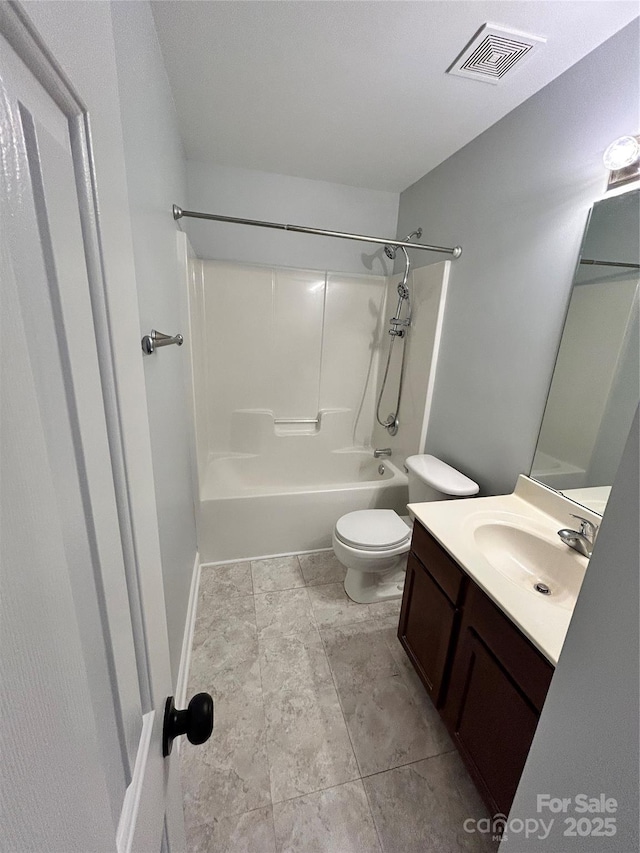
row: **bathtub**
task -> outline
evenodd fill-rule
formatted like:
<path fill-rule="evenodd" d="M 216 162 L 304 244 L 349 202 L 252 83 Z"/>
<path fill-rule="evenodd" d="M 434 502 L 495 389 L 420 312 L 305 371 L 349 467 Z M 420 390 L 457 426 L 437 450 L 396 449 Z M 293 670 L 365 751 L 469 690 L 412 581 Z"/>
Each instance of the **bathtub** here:
<path fill-rule="evenodd" d="M 531 473 L 531 477 L 538 480 L 554 489 L 563 491 L 567 488 L 577 489 L 586 486 L 587 470 L 555 457 L 543 451 L 536 450 L 535 456 Z"/>
<path fill-rule="evenodd" d="M 356 509 L 388 508 L 404 514 L 408 499 L 407 476 L 387 459 L 374 459 L 372 449 L 355 449 L 332 451 L 301 445 L 305 452 L 289 454 L 231 454 L 213 457 L 209 461 L 201 490 L 198 517 L 198 539 L 201 562 L 223 562 L 330 548 L 333 528 L 339 516 Z M 385 469 L 381 475 L 378 471 L 380 464 Z"/>

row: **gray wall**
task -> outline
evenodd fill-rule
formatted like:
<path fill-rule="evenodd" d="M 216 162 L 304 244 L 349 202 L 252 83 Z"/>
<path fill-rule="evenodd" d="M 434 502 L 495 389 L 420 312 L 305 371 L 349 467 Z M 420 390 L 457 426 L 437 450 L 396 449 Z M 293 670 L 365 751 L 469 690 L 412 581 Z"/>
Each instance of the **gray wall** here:
<path fill-rule="evenodd" d="M 420 226 L 424 229 L 423 241 L 443 245 L 463 245 L 463 256 L 452 265 L 443 341 L 426 449 L 460 468 L 479 482 L 484 493 L 510 493 L 520 472 L 529 472 L 555 358 L 576 262 L 590 205 L 604 192 L 607 178 L 601 159 L 605 147 L 618 136 L 636 132 L 640 124 L 638 104 L 638 25 L 635 21 L 400 195 L 398 235 Z M 435 260 L 422 253 L 414 261 L 418 266 Z"/>
<path fill-rule="evenodd" d="M 183 208 L 243 218 L 249 218 L 391 238 L 396 232 L 399 194 L 295 177 L 192 161 L 187 161 L 188 201 L 175 199 Z M 392 266 L 383 254 L 383 247 L 365 243 L 221 223 L 182 219 L 182 226 L 188 234 L 199 258 L 239 261 L 267 265 L 297 267 L 353 273 L 388 275 Z"/>
<path fill-rule="evenodd" d="M 175 110 L 158 43 L 150 7 L 147 2 L 120 2 L 111 4 L 130 211 L 131 216 L 141 336 L 154 328 L 166 333 L 185 332 L 187 323 L 186 293 L 178 270 L 176 236 L 176 225 L 171 215 L 171 203 L 186 196 L 185 164 Z M 189 358 L 186 344 L 183 348 L 171 347 L 143 359 L 149 417 L 171 664 L 174 685 L 178 672 L 196 545 L 190 448 L 191 437 L 185 376 L 185 360 Z"/>
<path fill-rule="evenodd" d="M 639 768 L 638 731 L 640 682 L 638 669 L 639 627 L 639 580 L 640 548 L 638 539 L 639 497 L 639 427 L 637 411 L 590 563 L 509 819 L 543 818 L 546 824 L 553 814 L 537 812 L 537 795 L 546 793 L 563 799 L 582 793 L 594 798 L 603 793 L 618 800 L 616 835 L 612 837 L 563 837 L 565 814 L 558 814 L 547 840 L 532 838 L 526 843 L 521 834 L 513 833 L 501 844 L 500 853 L 520 853 L 524 850 L 558 852 L 618 851 L 625 853 L 639 848 L 638 780 Z M 579 817 L 571 806 L 566 815 Z"/>

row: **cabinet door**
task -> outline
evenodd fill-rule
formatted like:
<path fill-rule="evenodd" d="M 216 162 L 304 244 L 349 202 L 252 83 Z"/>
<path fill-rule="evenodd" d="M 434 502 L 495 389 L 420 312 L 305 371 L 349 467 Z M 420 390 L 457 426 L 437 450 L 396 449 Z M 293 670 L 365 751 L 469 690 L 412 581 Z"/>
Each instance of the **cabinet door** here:
<path fill-rule="evenodd" d="M 457 610 L 413 553 L 409 554 L 398 636 L 437 708 L 441 703 L 446 685 L 444 677 L 455 626 L 457 622 Z"/>
<path fill-rule="evenodd" d="M 494 813 L 508 814 L 533 739 L 539 714 L 498 660 L 479 638 L 472 628 L 467 628 L 462 636 L 455 659 L 445 718 L 455 742 L 487 803 Z"/>

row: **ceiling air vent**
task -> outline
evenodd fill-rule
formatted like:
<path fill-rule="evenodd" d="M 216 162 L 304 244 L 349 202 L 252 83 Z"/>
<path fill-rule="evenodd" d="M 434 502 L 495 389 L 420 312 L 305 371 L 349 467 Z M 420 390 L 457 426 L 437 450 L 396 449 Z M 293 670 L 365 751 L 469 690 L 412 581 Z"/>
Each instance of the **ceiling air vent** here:
<path fill-rule="evenodd" d="M 478 32 L 447 71 L 448 73 L 494 84 L 498 84 L 505 76 L 516 68 L 522 66 L 538 47 L 546 42 L 545 38 L 531 35 L 491 24 L 485 24 Z"/>

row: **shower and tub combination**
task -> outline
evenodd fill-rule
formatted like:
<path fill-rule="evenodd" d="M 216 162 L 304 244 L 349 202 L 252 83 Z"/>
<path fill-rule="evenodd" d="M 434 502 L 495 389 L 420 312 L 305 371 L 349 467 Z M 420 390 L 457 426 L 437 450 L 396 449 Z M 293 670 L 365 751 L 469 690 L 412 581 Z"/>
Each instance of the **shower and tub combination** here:
<path fill-rule="evenodd" d="M 436 366 L 450 263 L 436 263 L 410 272 L 408 248 L 460 255 L 461 251 L 411 242 L 422 235 L 419 229 L 401 241 L 198 213 L 174 208 L 174 217 L 190 216 L 379 243 L 393 259 L 400 248 L 406 260 L 401 276 L 347 274 L 194 259 L 190 259 L 189 294 L 198 491 L 197 511 L 200 560 L 204 562 L 223 562 L 330 548 L 336 520 L 356 510 L 385 509 L 405 514 L 408 494 L 404 460 L 422 449 Z M 236 316 L 238 292 L 243 294 L 242 324 L 219 324 L 220 316 Z M 393 413 L 383 420 L 379 413 L 386 397 L 393 403 Z M 374 448 L 391 445 L 392 457 L 374 458 Z M 382 321 L 395 301 L 397 307 L 388 325 Z"/>

